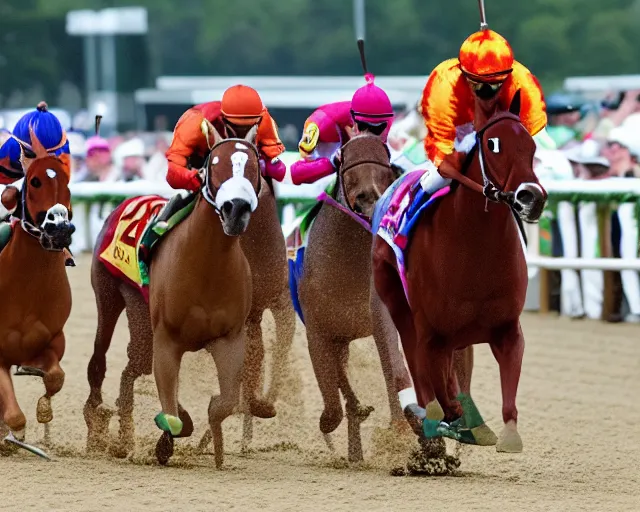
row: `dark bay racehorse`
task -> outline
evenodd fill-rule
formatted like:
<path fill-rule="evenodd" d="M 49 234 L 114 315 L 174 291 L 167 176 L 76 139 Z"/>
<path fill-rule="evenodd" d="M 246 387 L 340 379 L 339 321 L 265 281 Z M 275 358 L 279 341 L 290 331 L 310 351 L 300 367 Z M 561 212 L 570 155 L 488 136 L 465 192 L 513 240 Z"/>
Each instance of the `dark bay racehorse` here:
<path fill-rule="evenodd" d="M 0 311 L 0 417 L 10 430 L 9 440 L 43 456 L 43 452 L 21 443 L 25 435 L 26 419 L 17 402 L 10 372 L 11 365 L 21 366 L 28 374 L 42 376 L 46 394 L 39 399 L 37 407 L 37 421 L 46 425 L 54 419 L 50 399 L 61 390 L 66 376 L 60 365 L 66 346 L 63 330 L 71 312 L 71 291 L 66 272 L 64 249 L 69 246 L 74 228 L 71 222 L 71 198 L 69 188 L 69 175 L 64 163 L 57 156 L 49 155 L 31 129 L 32 161 L 26 170 L 21 197 L 21 220 L 14 223 L 10 240 L 0 254 L 0 295 L 8 299 Z M 2 196 L 3 203 L 9 202 L 15 205 L 19 194 L 15 187 L 7 187 Z"/>
<path fill-rule="evenodd" d="M 320 430 L 326 436 L 338 427 L 344 417 L 339 392 L 345 399 L 348 424 L 349 459 L 355 462 L 363 458 L 359 424 L 366 419 L 374 409 L 360 403 L 349 383 L 347 375 L 349 344 L 352 340 L 374 335 L 387 387 L 392 420 L 399 424 L 404 423 L 396 392 L 392 368 L 401 368 L 401 373 L 394 377 L 408 386 L 410 382 L 399 350 L 397 333 L 388 314 L 371 285 L 371 245 L 370 218 L 376 201 L 398 176 L 397 169 L 390 166 L 388 150 L 380 138 L 372 135 L 357 135 L 342 147 L 342 163 L 339 170 L 334 196 L 325 196 L 309 233 L 308 243 L 304 255 L 302 275 L 298 282 L 298 296 L 303 320 L 306 326 L 309 350 L 314 370 L 324 401 L 324 410 L 320 419 Z"/>
<path fill-rule="evenodd" d="M 464 442 L 470 442 L 467 410 L 452 368 L 453 352 L 477 343 L 489 343 L 499 365 L 502 391 L 504 427 L 496 447 L 499 452 L 521 452 L 522 444 L 517 428 L 516 396 L 524 347 L 524 340 L 519 320 L 524 304 L 528 281 L 526 260 L 514 211 L 521 220 L 534 223 L 540 216 L 546 202 L 546 194 L 532 170 L 535 142 L 519 120 L 520 92 L 514 98 L 509 112 L 483 109 L 477 100 L 475 119 L 476 143 L 467 155 L 461 172 L 448 177 L 457 181 L 453 192 L 443 196 L 419 217 L 404 256 L 406 271 L 406 291 L 399 276 L 397 258 L 389 244 L 378 235 L 374 241 L 373 270 L 376 289 L 389 310 L 401 337 L 402 344 L 417 393 L 419 407 L 407 407 L 405 413 L 419 435 L 428 439 L 444 435 Z M 422 408 L 435 399 L 439 401 L 445 413 L 443 422 L 425 419 Z"/>

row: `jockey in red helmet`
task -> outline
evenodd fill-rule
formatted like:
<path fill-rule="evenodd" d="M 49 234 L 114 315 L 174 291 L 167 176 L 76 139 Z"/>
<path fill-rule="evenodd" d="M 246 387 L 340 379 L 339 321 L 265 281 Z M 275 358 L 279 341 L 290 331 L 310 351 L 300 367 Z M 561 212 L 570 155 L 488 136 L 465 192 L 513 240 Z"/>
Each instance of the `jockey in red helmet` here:
<path fill-rule="evenodd" d="M 261 167 L 265 176 L 281 181 L 286 173 L 286 165 L 277 157 L 286 150 L 279 138 L 277 127 L 257 92 L 253 88 L 243 85 L 235 85 L 225 91 L 221 101 L 214 101 L 194 106 L 184 113 L 175 126 L 173 140 L 166 154 L 168 165 L 167 182 L 175 189 L 185 189 L 195 193 L 202 185 L 198 171 L 203 166 L 209 151 L 207 138 L 202 130 L 202 123 L 205 119 L 210 122 L 223 137 L 244 137 L 254 125 L 259 125 L 255 142 L 261 157 Z M 166 223 L 173 214 L 190 202 L 194 195 L 183 196 L 179 194 L 173 198 L 159 214 L 156 226 L 162 230 L 167 228 Z"/>
<path fill-rule="evenodd" d="M 306 121 L 303 134 L 298 146 L 302 160 L 295 162 L 291 167 L 291 179 L 294 184 L 312 183 L 332 174 L 337 170 L 337 161 L 341 146 L 348 141 L 352 133 L 368 132 L 380 136 L 385 143 L 394 117 L 392 105 L 386 93 L 374 83 L 374 76 L 368 73 L 364 76 L 367 83 L 356 91 L 351 101 L 338 102 L 322 106 L 312 113 Z"/>
<path fill-rule="evenodd" d="M 545 102 L 541 87 L 534 75 L 524 66 L 515 60 L 512 49 L 504 37 L 489 29 L 484 29 L 469 36 L 461 46 L 458 57 L 444 61 L 433 70 L 423 91 L 421 109 L 428 132 L 424 144 L 431 166 L 420 181 L 425 192 L 432 193 L 447 185 L 450 181 L 443 178 L 439 171 L 445 166 L 452 166 L 459 171 L 460 161 L 454 149 L 454 142 L 473 130 L 475 101 L 480 101 L 489 103 L 498 102 L 503 109 L 507 110 L 516 92 L 521 91 L 521 122 L 532 136 L 543 133 L 547 122 Z"/>

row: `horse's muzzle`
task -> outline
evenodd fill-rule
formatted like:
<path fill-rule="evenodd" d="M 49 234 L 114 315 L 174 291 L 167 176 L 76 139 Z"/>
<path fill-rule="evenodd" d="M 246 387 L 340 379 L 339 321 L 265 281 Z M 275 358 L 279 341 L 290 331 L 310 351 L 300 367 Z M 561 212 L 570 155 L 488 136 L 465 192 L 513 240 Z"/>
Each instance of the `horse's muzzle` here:
<path fill-rule="evenodd" d="M 224 203 L 220 210 L 220 215 L 224 232 L 229 236 L 238 236 L 244 233 L 248 226 L 251 214 L 251 204 L 243 199 L 235 198 Z"/>
<path fill-rule="evenodd" d="M 531 183 L 522 183 L 515 192 L 514 197 L 514 202 L 513 207 L 523 221 L 530 223 L 536 222 L 541 216 L 547 201 L 547 196 L 543 188 L 537 183 L 529 182 Z"/>
<path fill-rule="evenodd" d="M 42 247 L 48 250 L 61 251 L 71 245 L 72 240 L 72 236 L 76 229 L 74 225 L 68 221 L 57 223 L 49 223 L 45 224 L 41 233 L 40 240 Z"/>

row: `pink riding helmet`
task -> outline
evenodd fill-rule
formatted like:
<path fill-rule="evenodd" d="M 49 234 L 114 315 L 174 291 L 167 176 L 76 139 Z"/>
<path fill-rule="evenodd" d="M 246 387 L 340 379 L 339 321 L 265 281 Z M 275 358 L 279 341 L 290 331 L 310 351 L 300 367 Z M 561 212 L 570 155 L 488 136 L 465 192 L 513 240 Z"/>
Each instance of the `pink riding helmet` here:
<path fill-rule="evenodd" d="M 374 74 L 366 73 L 365 78 L 367 83 L 356 91 L 351 102 L 351 112 L 355 121 L 366 122 L 374 125 L 386 122 L 387 126 L 381 135 L 382 140 L 386 142 L 387 136 L 394 119 L 393 109 L 388 95 L 379 87 L 374 84 Z"/>

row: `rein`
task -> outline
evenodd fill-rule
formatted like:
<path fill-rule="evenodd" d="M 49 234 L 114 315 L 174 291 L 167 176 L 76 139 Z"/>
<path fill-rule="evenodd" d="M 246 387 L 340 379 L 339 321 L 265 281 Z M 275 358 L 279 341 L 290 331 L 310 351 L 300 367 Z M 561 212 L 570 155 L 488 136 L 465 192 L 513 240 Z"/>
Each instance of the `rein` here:
<path fill-rule="evenodd" d="M 341 166 L 338 172 L 338 187 L 336 192 L 339 192 L 342 197 L 344 204 L 338 201 L 339 197 L 334 198 L 328 195 L 324 191 L 317 199 L 323 200 L 352 217 L 357 222 L 366 229 L 371 229 L 371 219 L 365 215 L 356 212 L 353 206 L 349 203 L 347 191 L 346 191 L 343 177 L 349 170 L 362 165 L 370 165 L 390 169 L 392 165 L 374 160 L 368 159 L 354 162 L 348 166 Z M 386 144 L 383 145 L 390 160 L 390 153 Z M 343 149 L 354 139 L 351 139 L 341 148 Z"/>
<path fill-rule="evenodd" d="M 470 189 L 480 193 L 489 201 L 496 203 L 504 203 L 512 208 L 516 207 L 513 192 L 504 192 L 497 187 L 488 172 L 483 149 L 483 138 L 487 129 L 505 119 L 517 119 L 511 114 L 506 114 L 497 117 L 489 122 L 476 133 L 474 146 L 468 153 L 460 172 L 456 170 L 449 172 L 451 178 Z M 475 151 L 478 151 L 478 157 L 483 183 L 479 184 L 465 175 L 472 163 Z"/>

